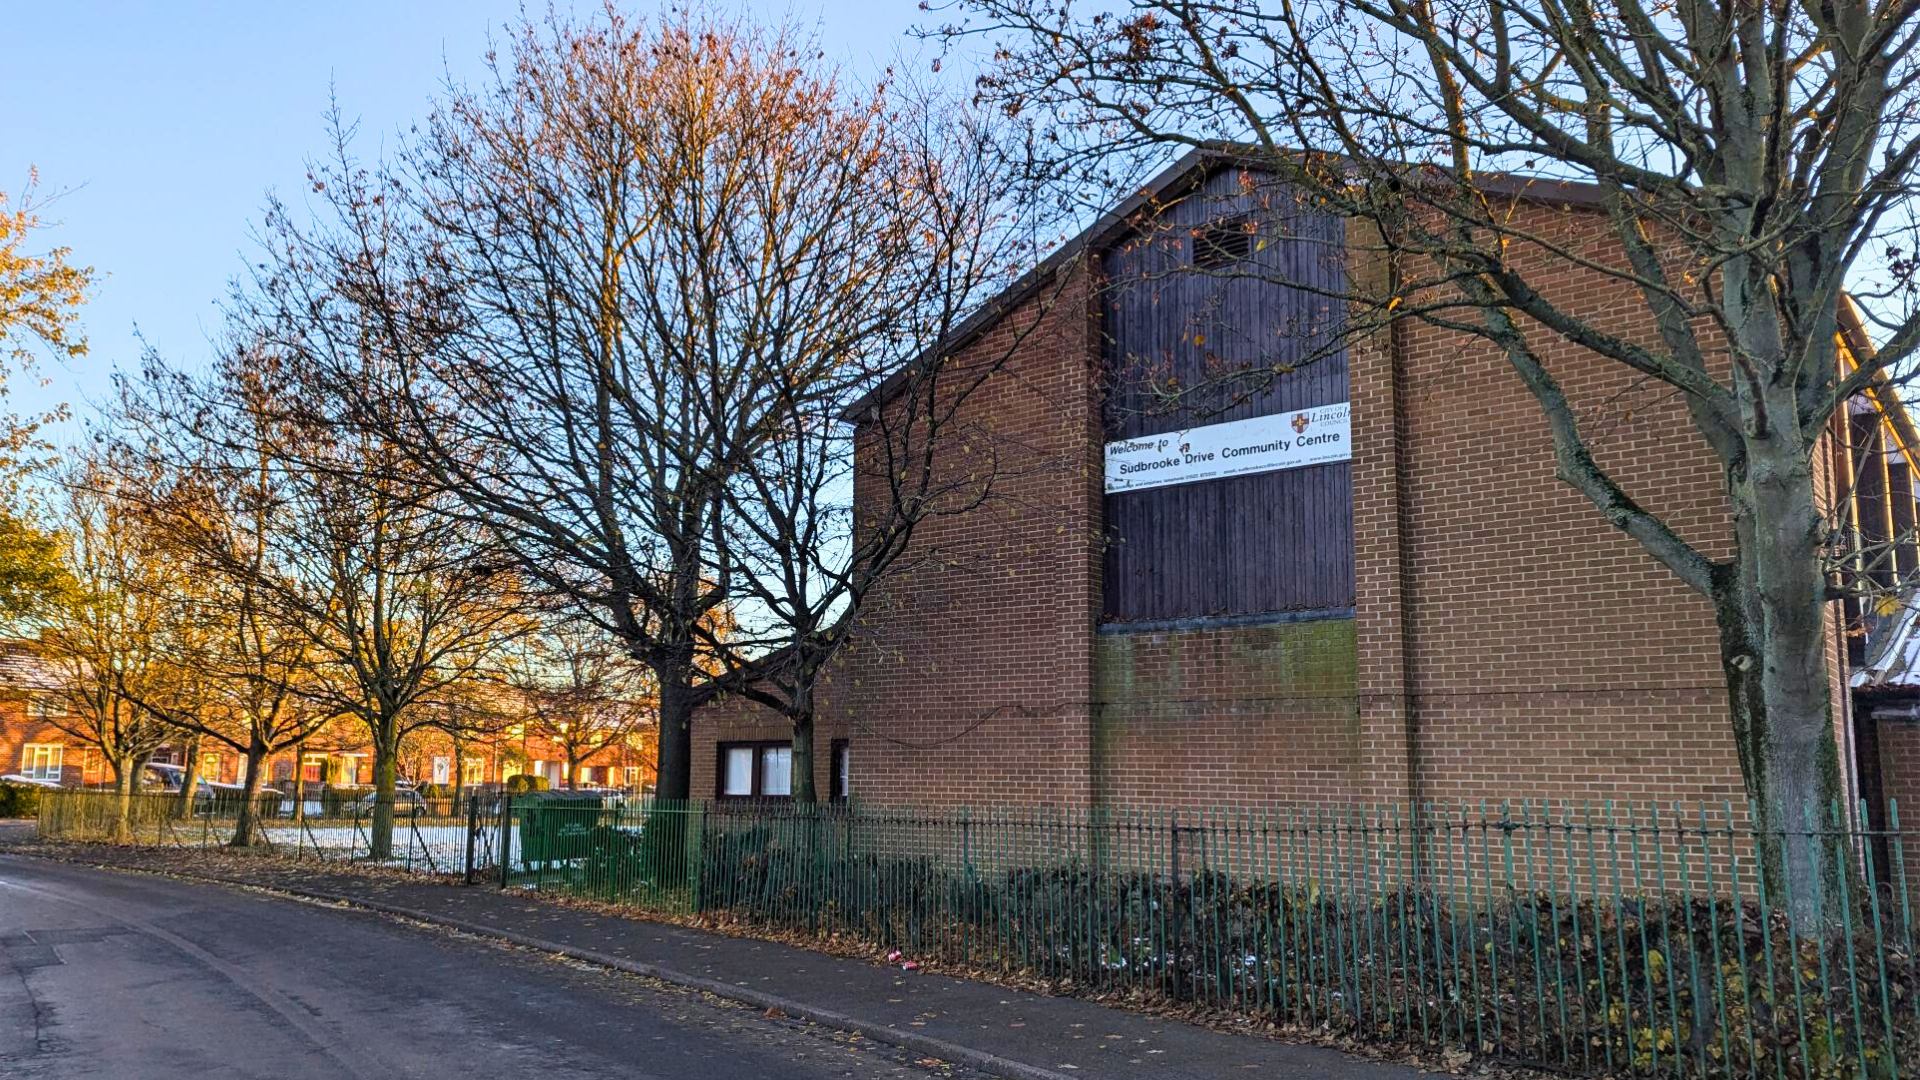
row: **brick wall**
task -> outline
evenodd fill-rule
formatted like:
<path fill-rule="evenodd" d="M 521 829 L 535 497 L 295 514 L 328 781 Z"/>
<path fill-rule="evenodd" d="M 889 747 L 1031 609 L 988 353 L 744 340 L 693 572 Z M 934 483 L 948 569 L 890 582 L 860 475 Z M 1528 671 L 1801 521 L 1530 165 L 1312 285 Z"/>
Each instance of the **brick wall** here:
<path fill-rule="evenodd" d="M 1393 388 L 1392 424 L 1383 409 L 1365 428 L 1369 438 L 1396 438 L 1394 488 L 1355 481 L 1355 520 L 1395 520 L 1398 551 L 1385 542 L 1387 531 L 1358 528 L 1358 560 L 1379 593 L 1389 578 L 1401 591 L 1392 611 L 1359 604 L 1364 640 L 1378 643 L 1395 635 L 1368 622 L 1397 616 L 1403 697 L 1416 733 L 1413 797 L 1443 802 L 1509 797 L 1687 799 L 1739 795 L 1740 778 L 1726 715 L 1712 608 L 1628 536 L 1608 526 L 1583 496 L 1556 478 L 1550 435 L 1541 410 L 1497 349 L 1408 319 L 1398 330 L 1391 354 L 1375 352 L 1372 363 L 1398 362 L 1396 372 L 1372 371 L 1366 384 Z M 1596 458 L 1636 499 L 1709 554 L 1724 554 L 1729 532 L 1718 468 L 1672 394 L 1542 331 L 1533 336 L 1578 413 Z M 1515 255 L 1558 303 L 1618 334 L 1653 336 L 1640 298 L 1605 276 L 1543 252 L 1521 248 Z M 1619 262 L 1603 218 L 1591 211 L 1532 204 L 1518 224 L 1595 259 Z"/>
<path fill-rule="evenodd" d="M 961 354 L 962 367 L 1003 365 L 977 390 L 966 408 L 971 424 L 960 468 L 990 467 L 997 473 L 996 496 L 969 514 L 928 518 L 915 532 L 912 571 L 884 584 L 870 600 L 859 637 L 816 700 L 835 737 L 849 738 L 853 796 L 875 803 L 1086 805 L 1092 796 L 1089 699 L 1099 570 L 1100 432 L 1097 405 L 1097 349 L 1087 282 L 1076 272 L 1039 292 Z M 781 723 L 735 701 L 703 712 L 695 723 L 692 789 L 697 795 L 713 791 L 717 742 L 784 737 Z"/>
<path fill-rule="evenodd" d="M 940 553 L 884 589 L 820 705 L 833 731 L 852 740 L 854 796 L 877 803 L 1225 806 L 1306 800 L 1740 800 L 1742 785 L 1728 724 L 1712 608 L 1557 477 L 1545 417 L 1500 353 L 1484 342 L 1407 321 L 1351 350 L 1356 616 L 1348 621 L 1098 634 L 1101 461 L 1096 339 L 1085 283 L 1075 281 L 972 408 L 1016 464 L 994 505 L 927 525 L 915 545 Z M 1595 455 L 1639 501 L 1712 556 L 1726 553 L 1729 531 L 1719 470 L 1673 396 L 1542 332 L 1545 358 L 1578 410 Z M 1653 336 L 1640 298 L 1617 283 L 1563 260 L 1537 275 L 1557 301 L 1618 333 Z M 1603 220 L 1593 211 L 1532 204 L 1519 210 L 1527 225 L 1588 258 L 1619 259 Z M 734 705 L 696 721 L 695 792 L 711 791 L 717 741 L 782 737 L 782 728 Z M 1004 348 L 1004 328 L 974 348 Z M 1357 276 L 1384 270 L 1357 258 Z M 1559 257 L 1519 249 L 1521 261 Z"/>
<path fill-rule="evenodd" d="M 784 742 L 791 739 L 791 727 L 783 717 L 741 697 L 721 698 L 702 709 L 696 718 L 690 789 L 694 799 L 713 798 L 718 792 L 719 745 L 727 743 L 746 742 Z M 827 715 L 816 720 L 814 771 L 816 793 L 824 801 L 831 791 L 831 747 L 834 741 L 848 738 L 850 727 L 844 715 L 829 706 Z"/>
<path fill-rule="evenodd" d="M 27 694 L 18 692 L 0 692 L 0 775 L 22 772 L 24 748 L 30 744 L 51 744 L 64 746 L 62 782 L 75 785 L 105 779 L 99 755 L 76 743 L 72 737 L 50 724 L 30 717 Z"/>
<path fill-rule="evenodd" d="M 1920 722 L 1903 720 L 1882 720 L 1876 725 L 1883 779 L 1883 798 L 1896 802 L 1901 810 L 1903 826 L 1911 830 L 1911 822 L 1920 821 Z"/>
<path fill-rule="evenodd" d="M 1341 619 L 1171 632 L 1100 634 L 1095 645 L 1093 766 L 1097 800 L 1107 805 L 1194 808 L 1355 797 L 1353 782 L 1363 758 L 1355 699 L 1354 620 Z"/>

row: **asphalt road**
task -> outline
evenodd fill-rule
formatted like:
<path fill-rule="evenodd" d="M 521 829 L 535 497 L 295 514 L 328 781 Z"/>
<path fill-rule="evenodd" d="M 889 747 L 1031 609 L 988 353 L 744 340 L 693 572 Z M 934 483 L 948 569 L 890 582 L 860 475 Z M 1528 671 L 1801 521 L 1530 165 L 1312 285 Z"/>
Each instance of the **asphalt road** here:
<path fill-rule="evenodd" d="M 548 1080 L 774 1080 L 855 1077 L 979 1077 L 976 1073 L 649 981 L 355 911 L 152 876 L 126 875 L 0 854 L 0 1076 L 28 1079 L 81 1077 L 146 1080 L 259 1077 L 277 1080 L 389 1080 L 402 1077 L 535 1076 Z"/>

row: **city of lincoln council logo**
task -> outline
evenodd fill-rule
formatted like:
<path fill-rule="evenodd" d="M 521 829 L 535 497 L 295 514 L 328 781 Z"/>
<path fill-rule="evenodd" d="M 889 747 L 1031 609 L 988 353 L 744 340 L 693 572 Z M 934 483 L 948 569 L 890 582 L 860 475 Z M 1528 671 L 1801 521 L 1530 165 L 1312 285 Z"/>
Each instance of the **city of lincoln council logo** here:
<path fill-rule="evenodd" d="M 1292 426 L 1296 434 L 1303 434 L 1310 425 L 1310 421 L 1307 413 L 1302 412 L 1296 415 L 1292 420 Z"/>

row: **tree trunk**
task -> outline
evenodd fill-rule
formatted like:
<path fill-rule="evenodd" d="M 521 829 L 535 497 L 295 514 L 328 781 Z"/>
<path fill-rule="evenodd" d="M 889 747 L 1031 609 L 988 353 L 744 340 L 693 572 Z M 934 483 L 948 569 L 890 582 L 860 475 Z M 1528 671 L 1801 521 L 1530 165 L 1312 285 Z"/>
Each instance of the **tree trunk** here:
<path fill-rule="evenodd" d="M 374 780 L 375 800 L 370 830 L 369 857 L 372 861 L 383 862 L 391 858 L 395 813 L 394 798 L 395 794 L 399 751 L 397 734 L 383 734 L 375 740 Z"/>
<path fill-rule="evenodd" d="M 292 748 L 293 764 L 293 820 L 296 825 L 303 825 L 305 816 L 304 742 L 295 744 Z"/>
<path fill-rule="evenodd" d="M 815 732 L 815 716 L 809 707 L 791 715 L 793 734 L 791 753 L 791 797 L 795 803 L 812 804 L 817 802 L 814 762 Z"/>
<path fill-rule="evenodd" d="M 182 761 L 182 786 L 175 809 L 175 816 L 182 818 L 191 817 L 195 787 L 195 779 L 201 736 L 197 732 L 187 740 Z"/>
<path fill-rule="evenodd" d="M 690 646 L 681 656 L 653 665 L 659 689 L 659 737 L 656 797 L 665 800 L 688 800 L 691 794 L 691 723 L 693 711 L 691 687 L 692 660 Z"/>
<path fill-rule="evenodd" d="M 1822 832 L 1830 826 L 1829 813 L 1844 800 L 1829 678 L 1830 642 L 1826 620 L 1826 582 L 1820 559 L 1822 520 L 1815 502 L 1812 466 L 1793 438 L 1750 439 L 1746 478 L 1733 486 L 1738 554 L 1734 567 L 1720 574 L 1727 593 L 1715 597 L 1725 675 L 1746 787 L 1756 808 L 1761 865 L 1770 891 L 1799 927 L 1812 931 L 1839 912 L 1838 862 Z"/>
<path fill-rule="evenodd" d="M 266 748 L 263 742 L 257 737 L 250 741 L 246 755 L 247 764 L 240 806 L 238 810 L 235 832 L 228 845 L 237 848 L 251 847 L 255 833 L 259 831 L 257 804 L 266 755 Z"/>
<path fill-rule="evenodd" d="M 466 797 L 463 743 L 459 738 L 450 736 L 452 747 L 452 768 L 453 796 L 455 810 L 464 805 Z"/>
<path fill-rule="evenodd" d="M 106 755 L 113 770 L 115 783 L 114 818 L 110 831 L 110 841 L 114 843 L 131 843 L 133 838 L 131 819 L 133 790 L 135 786 L 135 768 L 133 755 Z"/>

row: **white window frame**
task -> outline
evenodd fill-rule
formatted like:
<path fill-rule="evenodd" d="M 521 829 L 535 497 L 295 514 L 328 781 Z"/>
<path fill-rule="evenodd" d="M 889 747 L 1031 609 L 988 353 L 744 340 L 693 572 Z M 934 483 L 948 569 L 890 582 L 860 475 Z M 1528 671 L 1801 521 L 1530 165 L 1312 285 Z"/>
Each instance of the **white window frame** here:
<path fill-rule="evenodd" d="M 59 781 L 63 778 L 65 746 L 61 744 L 31 743 L 23 746 L 21 753 L 21 774 L 33 779 Z"/>

